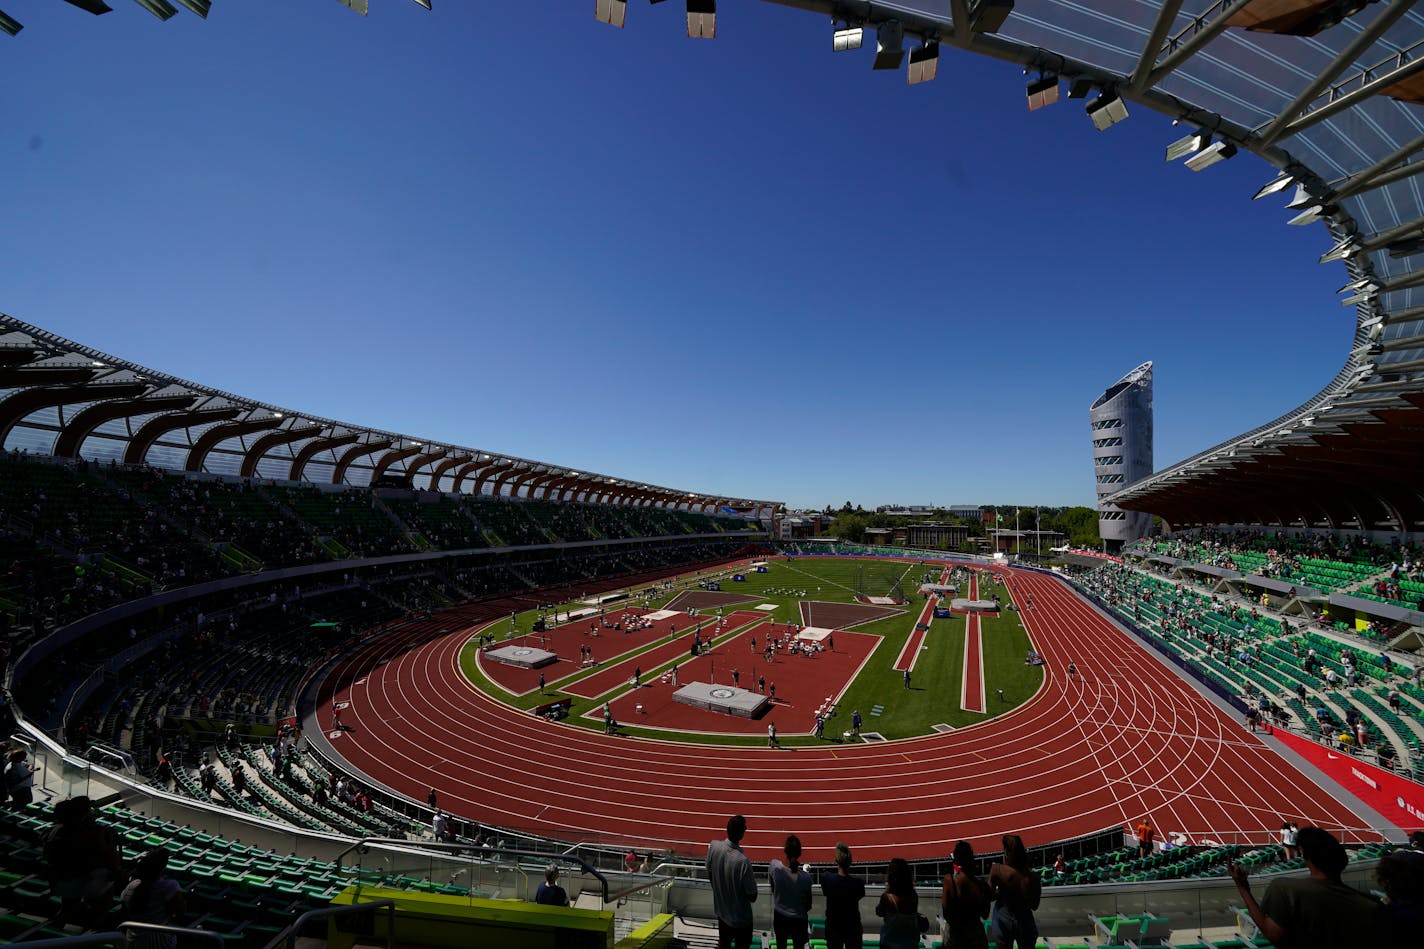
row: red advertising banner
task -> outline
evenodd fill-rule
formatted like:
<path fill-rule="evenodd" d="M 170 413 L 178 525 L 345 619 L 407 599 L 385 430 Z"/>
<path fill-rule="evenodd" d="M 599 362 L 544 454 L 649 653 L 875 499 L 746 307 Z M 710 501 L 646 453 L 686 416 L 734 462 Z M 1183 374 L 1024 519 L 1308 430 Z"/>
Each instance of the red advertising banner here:
<path fill-rule="evenodd" d="M 1402 828 L 1411 829 L 1424 828 L 1424 786 L 1378 766 L 1361 760 L 1345 752 L 1333 750 L 1313 741 L 1283 730 L 1277 730 L 1274 734 L 1295 751 L 1380 814 Z M 1295 816 L 1309 820 L 1311 815 L 1282 815 Z"/>

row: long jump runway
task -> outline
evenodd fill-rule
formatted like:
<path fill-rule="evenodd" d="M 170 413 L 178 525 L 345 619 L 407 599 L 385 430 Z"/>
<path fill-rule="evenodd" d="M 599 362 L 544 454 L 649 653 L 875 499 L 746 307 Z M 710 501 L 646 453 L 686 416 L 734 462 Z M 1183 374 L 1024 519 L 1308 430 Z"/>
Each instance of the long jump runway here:
<path fill-rule="evenodd" d="M 800 835 L 810 861 L 826 862 L 837 840 L 847 841 L 862 860 L 945 856 L 960 838 L 993 852 L 1002 833 L 1019 831 L 1031 845 L 1102 831 L 1150 815 L 1161 833 L 1183 832 L 1196 842 L 1251 832 L 1258 841 L 1285 819 L 1318 824 L 1351 839 L 1371 839 L 1365 821 L 1288 763 L 1053 577 L 1012 571 L 1013 594 L 1033 597 L 1035 607 L 1023 615 L 1036 647 L 1046 660 L 1045 685 L 1032 700 L 1004 716 L 950 732 L 894 742 L 783 749 L 713 746 L 610 736 L 510 709 L 475 689 L 458 671 L 457 658 L 468 633 L 450 634 L 395 656 L 334 696 L 351 703 L 341 717 L 351 730 L 327 734 L 338 753 L 373 781 L 420 801 L 435 787 L 445 809 L 463 818 L 574 839 L 615 839 L 634 846 L 701 854 L 734 812 L 747 815 L 746 848 L 757 861 L 775 856 L 788 832 Z M 827 730 L 838 734 L 850 715 L 844 709 Z M 1080 672 L 1074 681 L 1065 674 L 1071 660 Z"/>

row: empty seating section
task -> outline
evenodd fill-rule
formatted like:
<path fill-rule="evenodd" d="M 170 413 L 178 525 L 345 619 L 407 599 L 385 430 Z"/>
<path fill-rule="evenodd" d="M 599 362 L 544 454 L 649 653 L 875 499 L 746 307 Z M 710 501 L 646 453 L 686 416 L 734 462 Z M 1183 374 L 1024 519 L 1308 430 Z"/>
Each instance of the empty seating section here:
<path fill-rule="evenodd" d="M 1424 760 L 1424 690 L 1408 679 L 1416 670 L 1401 659 L 1393 659 L 1387 667 L 1384 653 L 1309 629 L 1216 594 L 1208 595 L 1183 584 L 1121 566 L 1111 565 L 1094 569 L 1081 578 L 1081 584 L 1125 620 L 1136 624 L 1178 653 L 1197 674 L 1255 705 L 1263 696 L 1289 712 L 1294 727 L 1333 743 L 1344 730 L 1354 733 L 1356 724 L 1364 727 L 1364 748 L 1349 749 L 1382 756 L 1381 763 L 1418 767 Z M 1392 690 L 1398 690 L 1399 711 L 1387 704 Z"/>

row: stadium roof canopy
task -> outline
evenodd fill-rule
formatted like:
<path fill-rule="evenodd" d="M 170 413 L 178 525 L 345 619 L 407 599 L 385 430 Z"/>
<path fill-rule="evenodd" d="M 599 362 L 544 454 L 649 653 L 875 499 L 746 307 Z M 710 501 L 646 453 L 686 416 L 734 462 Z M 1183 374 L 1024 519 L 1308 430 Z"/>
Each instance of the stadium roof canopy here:
<path fill-rule="evenodd" d="M 905 68 L 910 83 L 935 79 L 940 50 L 956 47 L 1022 65 L 1029 79 L 1025 98 L 1030 109 L 1081 98 L 1094 125 L 1104 129 L 1128 117 L 1129 108 L 1147 107 L 1177 120 L 1185 135 L 1167 148 L 1167 157 L 1199 172 L 1242 151 L 1254 152 L 1280 172 L 1256 196 L 1285 204 L 1290 224 L 1324 226 L 1320 263 L 1343 268 L 1342 303 L 1354 310 L 1357 332 L 1340 372 L 1313 399 L 1266 424 L 1146 478 L 1103 500 L 1127 509 L 1153 511 L 1177 526 L 1198 523 L 1249 522 L 1411 530 L 1424 527 L 1424 208 L 1420 174 L 1424 169 L 1424 19 L 1413 0 L 907 0 L 900 4 L 843 0 L 763 0 L 808 11 L 807 28 L 825 30 L 837 51 L 875 43 L 874 68 Z M 686 0 L 688 36 L 715 38 L 718 16 L 716 0 Z M 598 20 L 622 27 L 628 15 L 628 0 L 587 0 Z M 163 19 L 178 11 L 165 0 L 136 0 Z M 194 12 L 205 15 L 209 0 L 175 0 Z M 98 13 L 109 9 L 98 0 L 65 0 Z M 368 0 L 340 0 L 364 13 Z"/>
<path fill-rule="evenodd" d="M 118 359 L 0 314 L 0 446 L 65 457 L 119 461 L 196 472 L 332 484 L 370 485 L 384 480 L 417 488 L 475 494 L 679 509 L 709 513 L 759 516 L 780 506 L 779 502 L 732 498 L 674 489 L 456 445 L 431 443 L 417 438 L 295 412 L 180 379 Z"/>

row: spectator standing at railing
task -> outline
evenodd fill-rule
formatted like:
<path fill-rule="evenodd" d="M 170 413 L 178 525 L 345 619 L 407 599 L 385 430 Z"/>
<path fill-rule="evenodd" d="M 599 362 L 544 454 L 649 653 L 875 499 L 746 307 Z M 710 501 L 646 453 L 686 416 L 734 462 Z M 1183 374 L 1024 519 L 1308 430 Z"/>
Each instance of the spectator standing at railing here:
<path fill-rule="evenodd" d="M 718 920 L 718 949 L 751 949 L 753 920 L 751 906 L 756 899 L 758 891 L 750 860 L 739 845 L 746 832 L 746 821 L 742 815 L 735 815 L 727 821 L 726 838 L 709 844 L 706 865 L 713 893 L 714 910 Z"/>
<path fill-rule="evenodd" d="M 989 917 L 990 909 L 990 889 L 975 873 L 975 860 L 972 846 L 966 841 L 959 841 L 954 848 L 954 857 L 952 871 L 944 877 L 942 888 L 942 911 L 946 928 L 947 944 L 957 949 L 987 949 L 987 935 L 981 921 Z"/>
<path fill-rule="evenodd" d="M 825 936 L 828 949 L 862 949 L 863 933 L 859 904 L 865 895 L 865 879 L 851 875 L 852 854 L 847 844 L 838 841 L 835 848 L 835 870 L 822 872 L 819 885 L 825 898 Z"/>
<path fill-rule="evenodd" d="M 1381 907 L 1373 898 L 1342 883 L 1341 875 L 1349 859 L 1344 848 L 1328 831 L 1308 826 L 1299 830 L 1298 845 L 1310 875 L 1303 878 L 1278 878 L 1270 883 L 1262 900 L 1258 903 L 1251 891 L 1248 871 L 1239 864 L 1232 864 L 1230 874 L 1246 909 L 1263 936 L 1282 949 L 1341 949 L 1405 944 L 1377 941 Z"/>
<path fill-rule="evenodd" d="M 33 801 L 33 772 L 30 766 L 25 749 L 17 749 L 10 752 L 4 772 L 5 786 L 11 805 L 21 809 Z"/>
<path fill-rule="evenodd" d="M 788 940 L 795 949 L 805 949 L 809 936 L 809 913 L 812 901 L 812 876 L 800 863 L 801 844 L 797 836 L 791 835 L 786 838 L 783 851 L 787 862 L 774 858 L 769 864 L 769 878 L 773 896 L 773 945 L 778 949 L 785 949 Z"/>
<path fill-rule="evenodd" d="M 558 906 L 566 907 L 570 905 L 569 897 L 566 890 L 556 882 L 559 875 L 558 867 L 553 864 L 549 864 L 545 872 L 545 880 L 537 889 L 534 902 L 541 905 Z"/>
<path fill-rule="evenodd" d="M 990 936 L 1001 949 L 1032 949 L 1036 944 L 1038 930 L 1034 913 L 1038 908 L 1041 897 L 1041 882 L 1037 874 L 1030 868 L 1027 852 L 1019 835 L 1009 834 L 1002 837 L 1003 862 L 991 867 L 989 878 L 990 890 L 995 902 L 991 918 Z"/>

